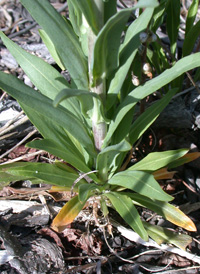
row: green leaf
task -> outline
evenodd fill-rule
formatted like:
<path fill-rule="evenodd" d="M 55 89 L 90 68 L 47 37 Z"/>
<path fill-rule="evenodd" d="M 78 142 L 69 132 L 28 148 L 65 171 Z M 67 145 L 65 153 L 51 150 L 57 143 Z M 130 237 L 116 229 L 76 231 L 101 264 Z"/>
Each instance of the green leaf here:
<path fill-rule="evenodd" d="M 151 80 L 147 82 L 142 86 L 140 86 L 136 88 L 130 93 L 129 94 L 119 106 L 115 113 L 114 117 L 110 124 L 109 129 L 105 138 L 104 141 L 103 147 L 107 146 L 107 145 L 110 141 L 113 134 L 122 120 L 124 116 L 128 113 L 129 110 L 133 108 L 136 104 L 138 102 L 147 96 L 169 83 L 176 78 L 185 72 L 199 66 L 200 62 L 200 53 L 197 53 L 183 58 L 175 64 L 172 68 L 168 69 L 160 75 Z"/>
<path fill-rule="evenodd" d="M 187 35 L 193 26 L 193 24 L 195 20 L 198 9 L 199 4 L 199 0 L 193 0 L 192 3 L 189 8 L 186 21 L 186 28 L 185 35 L 187 38 Z"/>
<path fill-rule="evenodd" d="M 74 1 L 68 0 L 69 18 L 75 32 L 79 38 L 83 51 L 86 56 L 88 56 L 88 37 L 91 30 L 91 29 L 79 6 L 79 2 L 82 2 L 80 1 Z"/>
<path fill-rule="evenodd" d="M 106 201 L 103 196 L 101 196 L 100 205 L 101 203 L 101 208 L 104 218 L 108 218 L 107 217 L 109 213 L 108 207 L 106 203 Z"/>
<path fill-rule="evenodd" d="M 167 58 L 164 51 L 163 47 L 161 46 L 161 42 L 159 38 L 160 37 L 157 37 L 157 41 L 153 43 L 151 43 L 151 47 L 152 49 L 151 51 L 148 47 L 147 52 L 147 56 L 150 62 L 156 70 L 157 74 L 161 74 L 164 70 L 170 68 L 170 66 Z"/>
<path fill-rule="evenodd" d="M 79 38 L 80 38 L 81 34 L 81 28 L 83 23 L 82 20 L 82 13 L 79 7 L 78 6 L 76 1 L 68 0 L 68 2 L 69 18 L 74 30 L 74 31 Z"/>
<path fill-rule="evenodd" d="M 145 7 L 153 7 L 157 6 L 158 2 L 153 0 L 151 1 L 139 1 L 135 7 L 130 9 L 124 9 L 117 13 L 109 19 L 101 30 L 98 34 L 94 47 L 93 59 L 92 68 L 93 74 L 93 78 L 94 82 L 101 78 L 106 78 L 118 67 L 119 63 L 119 59 L 118 59 L 120 43 L 122 31 L 123 31 L 130 15 L 133 10 L 138 8 Z"/>
<path fill-rule="evenodd" d="M 69 202 L 68 201 L 65 205 L 54 219 L 51 226 L 54 230 L 58 232 L 62 232 L 67 226 L 69 224 L 72 222 L 82 209 L 84 207 L 84 203 L 81 203 L 78 198 L 78 196 L 74 196 Z"/>
<path fill-rule="evenodd" d="M 46 139 L 44 140 L 35 140 L 27 144 L 28 147 L 45 150 L 46 151 L 60 158 L 68 163 L 74 167 L 78 170 L 84 173 L 87 173 L 91 171 L 85 163 L 84 157 L 83 156 L 75 146 L 72 147 L 71 145 L 65 146 L 64 147 L 57 143 L 53 140 Z M 90 174 L 90 176 L 93 180 L 98 181 L 98 180 L 95 174 Z"/>
<path fill-rule="evenodd" d="M 163 21 L 164 17 L 164 13 L 166 8 L 166 0 L 161 0 L 158 7 L 155 8 L 151 24 L 153 26 L 149 28 L 154 32 L 156 32 L 159 27 Z"/>
<path fill-rule="evenodd" d="M 59 55 L 58 55 L 55 47 L 53 43 L 45 31 L 41 29 L 38 30 L 41 38 L 44 43 L 48 49 L 51 55 L 56 63 L 60 68 L 61 70 L 65 70 L 65 68 L 60 59 Z"/>
<path fill-rule="evenodd" d="M 170 46 L 172 54 L 175 55 L 177 41 L 179 28 L 180 20 L 180 8 L 181 10 L 180 4 L 180 0 L 168 0 L 166 11 L 167 13 L 167 21 L 166 23 L 167 31 L 170 41 Z"/>
<path fill-rule="evenodd" d="M 97 159 L 96 169 L 98 170 L 100 177 L 104 177 L 105 176 L 107 181 L 108 177 L 107 177 L 109 174 L 109 179 L 117 169 L 118 167 L 119 169 L 119 163 L 120 159 L 118 158 L 121 154 L 121 152 L 126 152 L 132 149 L 131 145 L 125 140 L 123 140 L 123 141 L 116 145 L 109 146 L 104 149 L 98 154 Z"/>
<path fill-rule="evenodd" d="M 150 153 L 144 158 L 140 161 L 129 168 L 128 170 L 139 170 L 150 171 L 152 172 L 161 168 L 167 166 L 172 162 L 180 158 L 188 152 L 188 149 L 181 149 L 177 150 L 173 150 L 161 152 L 154 152 Z"/>
<path fill-rule="evenodd" d="M 101 105 L 101 99 L 97 93 L 89 92 L 88 90 L 72 89 L 63 89 L 56 97 L 53 104 L 55 108 L 56 107 L 57 107 L 59 103 L 66 99 L 68 100 L 72 98 L 73 97 L 75 97 L 80 101 L 82 114 L 87 118 L 91 119 L 92 115 L 94 111 L 94 103 L 93 98 L 97 98 L 100 102 L 99 102 Z"/>
<path fill-rule="evenodd" d="M 112 97 L 116 97 L 120 90 L 126 77 L 132 63 L 137 52 L 138 48 L 141 44 L 139 36 L 141 32 L 145 30 L 152 16 L 153 10 L 153 8 L 147 8 L 128 28 L 126 32 L 125 39 L 123 43 L 120 48 L 119 57 L 119 67 L 114 76 L 111 82 L 109 87 L 106 105 L 106 108 L 109 109 L 112 107 L 115 102 L 114 98 Z"/>
<path fill-rule="evenodd" d="M 86 19 L 94 34 L 98 34 L 98 33 L 101 28 L 103 22 L 102 22 L 103 20 L 100 8 L 96 5 L 95 1 L 88 0 L 82 1 L 77 0 L 73 0 L 73 3 L 74 7 L 79 8 L 79 9 Z M 103 5 L 103 3 L 101 4 L 100 2 L 100 5 Z"/>
<path fill-rule="evenodd" d="M 130 189 L 143 195 L 151 198 L 152 199 L 157 199 L 163 201 L 169 201 L 173 200 L 173 197 L 164 192 L 160 186 L 151 174 L 141 171 L 129 170 L 125 170 L 114 175 L 108 182 L 108 184 L 121 186 L 125 188 Z"/>
<path fill-rule="evenodd" d="M 121 122 L 118 126 L 112 137 L 112 141 L 111 144 L 116 144 L 122 141 L 123 139 L 128 138 L 129 138 L 129 135 L 131 127 L 133 120 L 135 110 L 133 107 L 124 117 Z M 130 143 L 130 138 L 129 141 Z"/>
<path fill-rule="evenodd" d="M 57 166 L 52 164 L 40 163 L 20 163 L 22 164 L 17 166 L 15 165 L 2 165 L 1 170 L 7 174 L 14 177 L 12 178 L 18 180 L 19 180 L 20 177 L 21 180 L 25 179 L 29 179 L 36 178 L 42 180 L 47 183 L 54 185 L 61 186 L 65 186 L 69 188 L 69 190 L 72 186 L 74 182 L 78 177 L 79 175 L 65 170 L 60 168 Z M 80 184 L 84 183 L 86 182 L 82 179 L 76 187 Z"/>
<path fill-rule="evenodd" d="M 135 232 L 139 234 L 140 237 L 146 241 L 148 241 L 148 237 L 147 233 L 144 228 L 142 222 L 138 213 L 137 210 L 133 204 L 131 199 L 125 195 L 122 195 L 118 193 L 114 192 L 109 192 L 111 193 L 106 193 L 104 194 L 110 201 L 114 207 L 115 209 L 120 215 L 131 227 Z"/>
<path fill-rule="evenodd" d="M 56 97 L 53 104 L 55 108 L 56 107 L 57 107 L 60 102 L 71 97 L 77 97 L 81 96 L 79 97 L 85 96 L 90 97 L 94 97 L 100 100 L 100 96 L 99 98 L 98 94 L 87 91 L 89 90 L 72 89 L 63 89 Z"/>
<path fill-rule="evenodd" d="M 198 21 L 188 32 L 186 38 L 184 39 L 183 48 L 183 53 L 182 51 L 183 56 L 185 56 L 191 54 L 191 52 L 192 52 L 195 45 L 195 43 L 197 40 L 200 34 L 200 21 Z"/>
<path fill-rule="evenodd" d="M 117 0 L 106 0 L 108 1 L 104 1 L 104 25 L 115 13 L 116 15 L 117 9 Z"/>
<path fill-rule="evenodd" d="M 46 117 L 57 124 L 63 127 L 87 149 L 89 154 L 90 153 L 94 155 L 95 151 L 93 143 L 85 127 L 81 121 L 69 111 L 61 106 L 54 108 L 52 100 L 51 100 L 33 89 L 27 86 L 21 81 L 13 76 L 0 72 L 0 87 L 7 92 L 21 103 L 26 105 L 30 108 L 37 112 L 42 116 Z"/>
<path fill-rule="evenodd" d="M 59 72 L 46 62 L 40 58 L 27 52 L 13 42 L 8 38 L 0 31 L 0 36 L 2 40 L 11 53 L 22 68 L 35 86 L 39 89 L 42 94 L 53 100 L 58 93 L 63 89 L 70 86 L 66 80 L 62 76 Z M 81 118 L 80 113 L 80 108 L 78 104 L 75 100 L 70 99 L 68 102 L 64 102 L 62 105 L 70 111 L 74 113 L 77 117 Z"/>
<path fill-rule="evenodd" d="M 129 196 L 133 201 L 134 204 L 151 209 L 152 210 L 162 216 L 167 220 L 178 226 L 190 231 L 196 231 L 196 228 L 194 224 L 190 218 L 186 216 L 183 212 L 174 206 L 166 202 L 160 201 L 158 199 L 154 199 L 146 197 L 137 193 L 127 193 L 126 191 L 125 195 Z"/>
<path fill-rule="evenodd" d="M 55 123 L 52 123 L 52 120 L 47 117 L 44 117 L 44 116 L 33 109 L 29 107 L 25 104 L 20 103 L 20 105 L 24 111 L 28 116 L 31 122 L 36 126 L 38 130 L 45 139 L 49 139 L 53 140 L 61 146 L 64 151 L 66 146 L 67 147 L 72 147 L 75 152 L 78 150 L 71 140 L 68 136 L 67 131 L 61 126 Z"/>
<path fill-rule="evenodd" d="M 26 179 L 26 176 L 22 177 L 23 176 L 15 176 L 6 172 L 7 168 L 12 167 L 20 167 L 24 165 L 24 163 L 18 162 L 17 163 L 7 164 L 5 166 L 5 164 L 0 165 L 0 189 L 1 189 L 5 186 L 9 184 L 11 182 L 17 181 L 21 180 Z"/>
<path fill-rule="evenodd" d="M 94 82 L 101 78 L 106 78 L 119 66 L 118 58 L 121 34 L 129 17 L 131 13 L 131 9 L 123 9 L 108 20 L 106 24 L 99 33 L 96 40 L 94 47 L 93 63 L 92 64 L 93 78 Z"/>
<path fill-rule="evenodd" d="M 178 89 L 173 89 L 169 91 L 162 99 L 155 103 L 147 109 L 146 108 L 145 112 L 140 115 L 132 125 L 130 131 L 129 136 L 131 144 L 134 144 L 142 135 L 151 125 L 157 118 L 159 115 L 168 104 L 173 96 L 174 96 L 177 90 Z"/>
<path fill-rule="evenodd" d="M 94 193 L 98 191 L 98 186 L 94 184 L 83 184 L 78 187 L 78 193 L 79 201 L 83 203 L 84 202 L 90 198 L 92 196 L 96 194 Z"/>
<path fill-rule="evenodd" d="M 50 65 L 42 59 L 34 55 L 27 52 L 11 40 L 2 32 L 0 32 L 0 36 L 2 40 L 5 45 L 22 68 L 35 86 L 46 96 L 53 100 L 60 90 L 70 86 L 63 76 L 62 77 L 60 73 Z M 63 81 L 59 81 L 60 77 Z"/>
<path fill-rule="evenodd" d="M 182 234 L 178 234 L 178 233 L 162 227 L 155 225 L 150 224 L 146 222 L 143 222 L 143 224 L 147 232 L 152 239 L 156 241 L 159 245 L 163 243 L 167 243 L 172 244 L 176 246 L 181 249 L 185 250 L 188 245 L 192 242 L 192 237 L 188 236 L 190 235 Z"/>
<path fill-rule="evenodd" d="M 65 67 L 69 72 L 72 78 L 76 84 L 78 88 L 88 88 L 87 62 L 87 61 L 82 50 L 77 37 L 73 31 L 70 25 L 53 7 L 48 1 L 44 1 L 36 0 L 35 1 L 29 0 L 20 0 L 23 6 L 29 11 L 32 16 L 44 30 L 47 34 L 51 40 L 55 47 L 58 55 Z"/>
<path fill-rule="evenodd" d="M 159 4 L 157 0 L 156 1 L 154 0 L 139 0 L 137 4 L 134 8 L 136 9 L 139 8 L 143 8 L 154 7 L 154 8 L 158 6 Z"/>

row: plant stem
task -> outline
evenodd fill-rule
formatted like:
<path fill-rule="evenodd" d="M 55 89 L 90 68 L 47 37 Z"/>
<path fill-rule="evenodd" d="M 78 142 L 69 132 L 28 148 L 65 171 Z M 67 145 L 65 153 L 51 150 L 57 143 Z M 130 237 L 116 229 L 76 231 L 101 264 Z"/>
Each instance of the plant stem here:
<path fill-rule="evenodd" d="M 107 132 L 107 127 L 105 122 L 100 112 L 100 104 L 98 99 L 94 98 L 93 100 L 94 104 L 94 108 L 92 120 L 92 127 L 94 138 L 95 146 L 97 150 L 97 151 L 101 151 L 101 148 Z M 91 66 L 93 55 L 94 46 L 96 39 L 96 37 L 94 33 L 90 29 L 90 34 L 88 40 L 89 54 L 88 59 L 89 73 L 90 83 L 90 87 L 91 91 L 98 94 L 102 100 L 102 101 L 104 105 L 105 99 L 106 84 L 104 79 L 98 79 L 94 87 L 92 76 Z M 99 17 L 98 20 L 99 20 L 98 25 L 101 27 L 99 28 L 103 27 L 104 21 L 103 23 L 104 13 L 104 4 L 102 0 L 94 0 L 95 5 L 98 10 Z"/>

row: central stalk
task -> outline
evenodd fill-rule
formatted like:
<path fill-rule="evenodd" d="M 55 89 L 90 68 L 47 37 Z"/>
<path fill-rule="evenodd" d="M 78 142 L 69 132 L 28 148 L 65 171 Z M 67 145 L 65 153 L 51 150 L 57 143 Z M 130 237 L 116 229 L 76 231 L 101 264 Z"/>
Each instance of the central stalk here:
<path fill-rule="evenodd" d="M 91 65 L 95 56 L 93 56 L 95 42 L 97 37 L 93 32 L 91 28 L 89 33 L 88 40 L 88 46 L 89 50 L 88 59 L 89 74 L 90 84 L 90 88 L 91 92 L 93 92 L 99 95 L 102 101 L 102 103 L 97 99 L 93 98 L 94 105 L 92 119 L 92 127 L 94 138 L 95 145 L 97 152 L 101 151 L 101 148 L 107 132 L 107 126 L 102 116 L 101 111 L 102 110 L 103 112 L 103 106 L 100 105 L 104 104 L 105 98 L 106 89 L 106 85 L 105 80 L 101 78 L 99 79 L 94 83 L 93 84 L 93 79 L 92 74 Z M 101 0 L 94 0 L 93 4 L 98 11 L 98 20 L 99 32 L 102 27 L 103 27 L 104 21 L 104 2 Z"/>

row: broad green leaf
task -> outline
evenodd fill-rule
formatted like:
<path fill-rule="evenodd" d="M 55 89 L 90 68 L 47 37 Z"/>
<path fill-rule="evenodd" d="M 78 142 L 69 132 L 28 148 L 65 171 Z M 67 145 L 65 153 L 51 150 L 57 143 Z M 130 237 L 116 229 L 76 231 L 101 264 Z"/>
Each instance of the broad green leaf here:
<path fill-rule="evenodd" d="M 24 166 L 24 163 L 20 162 L 16 162 L 18 163 L 6 164 L 6 165 L 4 164 L 0 165 L 0 189 L 1 189 L 5 186 L 9 184 L 11 182 L 17 181 L 21 180 L 26 179 L 26 176 L 22 177 L 23 176 L 16 176 L 8 173 L 5 171 L 11 167 L 19 167 Z"/>
<path fill-rule="evenodd" d="M 136 120 L 132 125 L 131 127 L 129 136 L 131 144 L 134 144 L 143 134 L 151 125 L 156 119 L 166 106 L 167 106 L 171 99 L 175 94 L 177 90 L 178 89 L 172 89 L 160 100 L 157 102 L 156 102 L 142 113 Z"/>
<path fill-rule="evenodd" d="M 27 162 L 20 166 L 10 165 L 2 165 L 1 170 L 7 174 L 13 176 L 14 179 L 16 175 L 16 180 L 19 180 L 20 176 L 22 181 L 24 178 L 29 179 L 36 178 L 42 180 L 47 183 L 54 185 L 61 186 L 65 186 L 71 188 L 74 182 L 79 176 L 79 175 L 65 170 L 60 168 L 54 164 L 38 163 L 27 163 Z M 86 182 L 82 179 L 76 187 L 80 184 Z"/>
<path fill-rule="evenodd" d="M 80 44 L 81 42 L 82 49 L 85 55 L 88 56 L 88 39 L 91 29 L 84 15 L 79 6 L 79 2 L 81 5 L 81 1 L 74 1 L 68 0 L 69 18 L 75 32 L 79 38 Z"/>
<path fill-rule="evenodd" d="M 180 149 L 178 150 L 173 150 L 161 152 L 154 152 L 150 153 L 144 158 L 140 161 L 129 168 L 128 170 L 140 170 L 149 171 L 151 172 L 159 169 L 163 167 L 167 166 L 172 162 L 184 156 L 188 151 L 188 149 Z"/>
<path fill-rule="evenodd" d="M 178 233 L 162 227 L 155 225 L 150 224 L 146 222 L 143 222 L 143 224 L 147 232 L 152 239 L 156 241 L 159 245 L 163 243 L 167 243 L 172 244 L 176 246 L 181 249 L 185 250 L 188 245 L 192 242 L 192 237 L 188 236 L 190 235 L 182 234 L 178 234 Z"/>
<path fill-rule="evenodd" d="M 130 189 L 143 195 L 151 198 L 152 199 L 157 199 L 161 201 L 169 201 L 173 200 L 173 197 L 164 192 L 160 186 L 151 174 L 141 171 L 129 170 L 125 170 L 114 175 L 108 182 L 109 183 L 107 184 L 120 186 L 125 188 Z"/>
<path fill-rule="evenodd" d="M 125 39 L 123 43 L 120 48 L 119 57 L 119 67 L 114 76 L 111 82 L 109 87 L 106 105 L 106 109 L 110 109 L 115 102 L 114 98 L 116 97 L 119 92 L 122 86 L 125 79 L 136 54 L 139 46 L 140 46 L 141 42 L 139 37 L 140 33 L 146 29 L 150 19 L 151 19 L 153 11 L 153 8 L 147 8 L 128 28 L 126 32 Z"/>
<path fill-rule="evenodd" d="M 187 34 L 186 38 L 184 39 L 183 48 L 183 54 L 182 52 L 183 56 L 185 56 L 191 54 L 193 50 L 195 43 L 197 40 L 200 34 L 200 21 L 198 21 L 189 31 Z"/>
<path fill-rule="evenodd" d="M 140 237 L 146 241 L 148 241 L 148 235 L 143 226 L 142 222 L 138 213 L 137 210 L 133 204 L 131 199 L 125 195 L 121 195 L 120 193 L 114 192 L 109 192 L 111 193 L 106 193 L 104 194 L 110 201 L 111 202 L 115 209 L 120 215 L 131 227 L 135 232 L 139 234 Z"/>
<path fill-rule="evenodd" d="M 196 231 L 196 227 L 195 225 L 190 218 L 186 216 L 183 212 L 176 207 L 166 202 L 160 201 L 157 199 L 154 200 L 144 196 L 137 193 L 127 193 L 127 192 L 123 194 L 128 196 L 132 199 L 134 204 L 151 209 L 152 210 L 162 216 L 167 220 L 178 226 L 179 226 L 189 231 Z"/>
<path fill-rule="evenodd" d="M 104 218 L 106 218 L 108 216 L 109 212 L 108 207 L 106 203 L 106 201 L 102 195 L 100 202 L 101 206 L 101 209 L 103 213 Z"/>
<path fill-rule="evenodd" d="M 94 110 L 93 108 L 94 106 L 93 98 L 97 98 L 100 102 L 101 100 L 98 94 L 93 92 L 89 92 L 88 90 L 72 89 L 64 89 L 60 91 L 60 92 L 56 97 L 53 104 L 55 108 L 56 107 L 57 107 L 59 103 L 66 99 L 68 100 L 72 98 L 73 97 L 77 97 L 77 98 L 80 102 L 81 106 L 82 114 L 84 114 L 86 118 L 88 118 L 87 117 L 91 119 L 92 114 Z"/>
<path fill-rule="evenodd" d="M 112 145 L 120 143 L 120 142 L 126 138 L 127 138 L 128 140 L 131 127 L 133 120 L 135 110 L 133 107 L 123 118 L 121 122 L 118 126 L 118 127 L 114 133 L 112 137 L 112 141 L 111 143 Z M 115 106 L 114 104 L 113 107 Z M 130 143 L 130 138 L 129 141 Z"/>
<path fill-rule="evenodd" d="M 55 160 L 54 162 L 55 166 L 59 168 L 64 170 L 65 171 L 76 174 L 77 176 L 77 170 L 74 169 L 74 167 L 72 167 L 69 165 L 68 164 L 68 163 L 58 161 L 60 160 Z"/>
<path fill-rule="evenodd" d="M 72 0 L 69 0 L 67 1 L 69 13 L 69 18 L 74 30 L 74 31 L 79 38 L 80 38 L 81 32 L 81 27 L 83 23 L 82 20 L 83 16 L 82 18 L 82 13 L 80 9 L 77 4 L 77 2 Z"/>
<path fill-rule="evenodd" d="M 192 153 L 188 153 L 180 158 L 180 159 L 175 160 L 168 164 L 168 167 L 169 169 L 177 167 L 182 165 L 186 163 L 188 163 L 200 157 L 200 152 L 190 152 Z"/>
<path fill-rule="evenodd" d="M 77 9 L 77 6 L 86 19 L 94 34 L 98 34 L 102 26 L 103 22 L 103 14 L 104 6 L 103 1 L 99 1 L 99 6 L 97 6 L 97 2 L 89 0 L 81 1 L 77 0 L 73 0 L 73 4 Z M 72 0 L 71 0 L 68 2 L 72 1 Z"/>
<path fill-rule="evenodd" d="M 11 53 L 18 63 L 22 68 L 35 86 L 46 96 L 52 99 L 54 99 L 58 92 L 63 89 L 70 86 L 63 76 L 62 77 L 60 73 L 50 65 L 41 58 L 27 52 L 11 40 L 2 32 L 0 32 L 0 36 L 3 42 L 7 48 Z M 63 81 L 59 81 L 60 77 Z"/>
<path fill-rule="evenodd" d="M 62 232 L 67 226 L 69 224 L 75 219 L 84 206 L 84 203 L 81 203 L 78 198 L 78 196 L 74 196 L 69 202 L 67 202 L 54 219 L 51 225 L 52 229 L 58 232 Z"/>
<path fill-rule="evenodd" d="M 78 170 L 84 173 L 90 172 L 91 171 L 85 163 L 85 161 L 83 155 L 77 150 L 75 146 L 71 147 L 70 145 L 64 147 L 54 141 L 54 140 L 45 139 L 43 140 L 35 140 L 27 144 L 28 147 L 45 150 L 46 151 L 60 158 L 68 163 L 74 167 Z M 90 177 L 96 181 L 98 181 L 98 180 L 95 174 L 90 174 Z"/>
<path fill-rule="evenodd" d="M 156 70 L 157 74 L 161 74 L 165 69 L 169 69 L 170 67 L 169 63 L 164 50 L 162 46 L 161 47 L 161 42 L 159 37 L 157 37 L 157 41 L 153 43 L 151 43 L 151 46 L 152 50 L 148 48 L 147 51 L 147 55 L 148 59 L 153 66 Z M 165 91 L 168 92 L 168 89 Z"/>
<path fill-rule="evenodd" d="M 34 55 L 27 52 L 13 42 L 8 38 L 0 31 L 0 36 L 2 40 L 8 49 L 25 72 L 32 82 L 40 91 L 44 95 L 53 100 L 58 93 L 63 89 L 71 86 L 68 83 L 60 73 L 50 65 L 46 62 L 40 58 Z M 81 118 L 80 113 L 80 108 L 76 100 L 71 99 L 67 102 L 64 102 L 62 105 L 70 111 L 74 113 L 77 117 Z"/>
<path fill-rule="evenodd" d="M 67 147 L 77 155 L 83 155 L 80 157 L 84 156 L 85 163 L 89 166 L 88 167 L 92 168 L 93 164 L 93 161 L 88 153 L 83 147 L 77 139 L 76 139 L 65 129 L 57 124 L 48 117 L 44 117 L 43 115 L 38 113 L 38 112 L 24 104 L 20 103 L 20 105 L 24 111 L 28 116 L 30 120 L 37 128 L 41 134 L 44 138 L 49 140 L 49 139 L 53 140 L 57 143 L 58 143 L 60 147 L 62 147 L 63 151 L 65 151 Z"/>
<path fill-rule="evenodd" d="M 82 202 L 83 202 L 89 199 L 89 198 L 97 193 L 98 193 L 98 187 L 95 183 L 91 184 L 87 183 L 89 184 L 83 184 L 78 187 L 78 191 L 79 195 L 78 193 L 79 201 Z"/>
<path fill-rule="evenodd" d="M 118 67 L 119 63 L 118 57 L 121 37 L 122 32 L 124 29 L 129 17 L 134 9 L 142 7 L 153 7 L 157 6 L 158 2 L 153 0 L 151 1 L 140 1 L 136 4 L 134 8 L 128 9 L 124 9 L 117 13 L 109 19 L 101 30 L 98 34 L 94 47 L 93 60 L 92 67 L 94 84 L 98 79 L 107 77 Z"/>
<path fill-rule="evenodd" d="M 167 31 L 170 41 L 170 46 L 172 54 L 175 55 L 177 41 L 179 28 L 180 20 L 180 10 L 181 8 L 180 4 L 180 0 L 168 0 L 166 11 L 167 13 L 167 21 L 166 23 Z"/>
<path fill-rule="evenodd" d="M 59 94 L 56 97 L 53 104 L 55 108 L 56 107 L 57 107 L 60 102 L 66 99 L 73 97 L 77 97 L 81 96 L 79 97 L 85 96 L 90 97 L 94 97 L 100 100 L 100 96 L 99 98 L 98 94 L 87 91 L 89 90 L 72 89 L 65 89 L 61 90 Z"/>
<path fill-rule="evenodd" d="M 187 38 L 187 35 L 191 29 L 195 20 L 196 15 L 198 10 L 199 2 L 199 0 L 193 0 L 192 3 L 189 8 L 186 21 L 186 26 L 185 35 Z"/>
<path fill-rule="evenodd" d="M 100 177 L 102 177 L 107 180 L 108 178 L 107 176 L 109 175 L 109 179 L 110 178 L 119 166 L 119 161 L 118 157 L 120 156 L 122 152 L 126 152 L 132 149 L 131 145 L 125 140 L 124 139 L 121 143 L 111 146 L 109 146 L 104 149 L 98 154 L 97 158 L 96 169 L 98 170 Z M 105 176 L 106 178 L 103 177 Z"/>
<path fill-rule="evenodd" d="M 36 126 L 38 130 L 45 139 L 50 139 L 57 143 L 61 146 L 64 151 L 66 147 L 70 147 L 74 152 L 75 154 L 78 150 L 81 154 L 81 150 L 77 147 L 74 144 L 69 137 L 67 131 L 61 126 L 55 123 L 52 123 L 52 120 L 47 117 L 44 117 L 44 116 L 33 109 L 29 107 L 25 104 L 20 103 L 20 105 L 24 111 L 28 116 L 31 122 Z"/>
<path fill-rule="evenodd" d="M 65 70 L 65 68 L 60 59 L 58 54 L 57 53 L 56 49 L 53 43 L 45 31 L 41 29 L 39 29 L 39 33 L 42 40 L 48 49 L 52 57 L 56 63 L 60 68 L 61 70 Z"/>
<path fill-rule="evenodd" d="M 41 134 L 45 139 L 50 139 L 55 141 L 65 151 L 66 147 L 68 148 L 76 154 L 84 156 L 85 162 L 88 166 L 88 167 L 92 168 L 93 164 L 93 162 L 89 154 L 88 155 L 89 151 L 87 152 L 76 138 L 71 135 L 66 129 L 59 125 L 55 123 L 52 123 L 52 119 L 49 119 L 49 117 L 44 117 L 43 115 L 38 113 L 38 112 L 24 104 L 20 103 L 20 105 L 24 111 L 28 116 L 30 120 L 37 128 Z"/>
<path fill-rule="evenodd" d="M 32 16 L 44 30 L 47 34 L 51 40 L 55 47 L 61 61 L 65 67 L 69 72 L 72 78 L 76 84 L 78 88 L 88 88 L 87 62 L 87 61 L 82 50 L 77 37 L 69 23 L 53 8 L 49 1 L 45 1 L 35 0 L 36 1 L 28 0 L 20 0 L 23 6 L 29 11 Z"/>
<path fill-rule="evenodd" d="M 116 15 L 117 9 L 117 0 L 106 0 L 108 1 L 104 1 L 104 25 L 115 13 Z"/>
<path fill-rule="evenodd" d="M 135 6 L 134 9 L 141 8 L 145 8 L 152 7 L 154 8 L 158 6 L 159 4 L 157 0 L 139 0 Z"/>
<path fill-rule="evenodd" d="M 131 13 L 131 9 L 123 9 L 108 20 L 106 24 L 99 33 L 96 40 L 94 47 L 93 60 L 92 66 L 93 76 L 93 80 L 95 84 L 100 78 L 106 78 L 117 68 L 119 64 L 118 59 L 119 50 L 121 35 L 127 21 Z"/>
<path fill-rule="evenodd" d="M 161 24 L 163 22 L 165 9 L 166 7 L 166 0 L 161 0 L 158 7 L 155 8 L 152 19 L 151 24 L 153 26 L 149 28 L 154 32 L 156 32 L 158 28 Z"/>
<path fill-rule="evenodd" d="M 124 116 L 128 113 L 129 110 L 133 108 L 136 104 L 138 102 L 147 96 L 169 83 L 176 78 L 185 72 L 199 66 L 200 62 L 200 53 L 197 53 L 183 58 L 179 61 L 171 68 L 162 73 L 162 74 L 147 82 L 142 86 L 140 86 L 136 88 L 130 93 L 129 94 L 119 106 L 115 113 L 113 120 L 111 121 L 107 135 L 104 141 L 103 147 L 107 146 L 113 134 L 122 120 Z"/>
<path fill-rule="evenodd" d="M 37 112 L 42 116 L 46 117 L 54 122 L 59 125 L 63 127 L 87 149 L 88 149 L 88 153 L 94 154 L 95 152 L 94 146 L 92 141 L 85 127 L 81 121 L 72 113 L 66 109 L 61 106 L 54 108 L 52 100 L 31 88 L 27 86 L 21 81 L 13 76 L 0 72 L 0 87 L 7 92 L 21 103 L 25 105 Z"/>

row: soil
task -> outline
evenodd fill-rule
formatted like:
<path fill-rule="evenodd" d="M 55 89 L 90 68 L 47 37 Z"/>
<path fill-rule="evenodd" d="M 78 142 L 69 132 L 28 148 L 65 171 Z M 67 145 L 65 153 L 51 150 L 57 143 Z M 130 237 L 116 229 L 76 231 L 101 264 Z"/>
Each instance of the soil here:
<path fill-rule="evenodd" d="M 155 224 L 170 228 L 174 231 L 190 235 L 193 239 L 192 243 L 188 246 L 185 252 L 179 252 L 177 248 L 167 245 L 158 246 L 153 241 L 147 244 L 131 234 L 127 226 L 116 212 L 111 212 L 110 224 L 104 226 L 104 222 L 94 200 L 88 205 L 68 228 L 61 233 L 57 233 L 51 229 L 51 222 L 54 217 L 69 198 L 71 193 L 55 193 L 49 192 L 50 186 L 44 185 L 32 185 L 30 181 L 14 182 L 0 191 L 0 273 L 7 274 L 16 273 L 33 273 L 37 274 L 50 273 L 133 273 L 137 274 L 144 273 L 189 273 L 200 273 L 200 244 L 199 239 L 200 223 L 200 158 L 176 169 L 177 173 L 172 179 L 159 181 L 165 191 L 174 196 L 173 204 L 180 207 L 193 221 L 197 228 L 197 233 L 189 233 L 171 224 L 149 210 L 143 208 L 139 209 L 143 219 Z M 198 90 L 189 83 L 183 92 L 176 96 L 148 131 L 142 137 L 131 158 L 132 163 L 141 159 L 150 152 L 184 148 L 188 148 L 192 152 L 200 152 L 200 96 Z M 18 161 L 47 162 L 53 161 L 54 157 L 45 152 L 26 148 L 24 143 L 40 136 L 40 135 L 21 110 L 17 102 L 0 90 L 0 163 L 14 162 Z M 18 0 L 0 0 L 0 29 L 15 42 L 28 51 L 42 58 L 50 64 L 55 65 L 53 60 L 38 35 L 38 26 L 28 12 L 23 8 Z M 27 85 L 34 86 L 18 65 L 12 56 L 0 41 L 0 69 L 5 72 L 11 73 L 24 81 Z M 50 1 L 61 14 L 68 16 L 65 1 L 59 0 Z M 180 50 L 183 43 L 184 20 L 180 28 L 179 43 Z M 182 18 L 192 1 L 182 1 Z M 169 41 L 165 33 L 160 30 L 160 35 L 167 47 Z M 123 1 L 127 6 L 132 5 L 132 1 Z M 152 98 L 148 98 L 146 105 L 151 104 Z"/>

